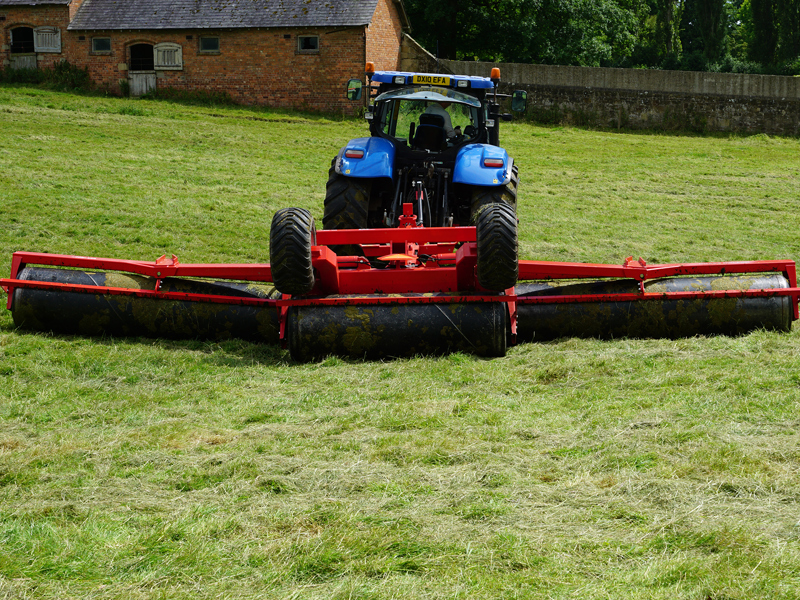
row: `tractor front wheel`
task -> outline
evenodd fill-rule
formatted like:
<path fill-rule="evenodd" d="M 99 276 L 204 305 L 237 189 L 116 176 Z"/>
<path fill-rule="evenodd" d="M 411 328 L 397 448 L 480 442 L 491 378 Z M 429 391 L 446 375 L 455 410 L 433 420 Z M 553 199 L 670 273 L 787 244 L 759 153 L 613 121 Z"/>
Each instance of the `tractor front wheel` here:
<path fill-rule="evenodd" d="M 326 187 L 326 196 L 324 201 L 323 228 L 327 230 L 336 229 L 365 229 L 368 225 L 368 215 L 370 195 L 372 184 L 372 180 L 346 177 L 335 172 L 335 158 L 329 171 L 329 177 Z M 359 246 L 353 245 L 333 246 L 331 248 L 337 255 L 361 255 L 362 251 Z"/>
<path fill-rule="evenodd" d="M 307 294 L 313 288 L 315 281 L 312 265 L 311 247 L 316 245 L 316 234 L 315 221 L 308 210 L 297 208 L 285 208 L 276 212 L 273 218 L 270 231 L 270 261 L 273 282 L 277 290 L 284 294 L 299 295 Z"/>
<path fill-rule="evenodd" d="M 519 173 L 517 165 L 513 165 L 511 176 L 507 184 L 500 186 L 475 186 L 472 191 L 470 206 L 470 224 L 476 223 L 477 216 L 481 211 L 483 207 L 489 204 L 498 203 L 506 204 L 516 210 L 517 194 L 517 190 L 519 182 Z"/>
<path fill-rule="evenodd" d="M 513 208 L 507 204 L 497 203 L 485 205 L 476 217 L 477 263 L 477 278 L 480 285 L 490 291 L 502 291 L 515 286 L 518 276 L 518 247 L 516 214 Z"/>

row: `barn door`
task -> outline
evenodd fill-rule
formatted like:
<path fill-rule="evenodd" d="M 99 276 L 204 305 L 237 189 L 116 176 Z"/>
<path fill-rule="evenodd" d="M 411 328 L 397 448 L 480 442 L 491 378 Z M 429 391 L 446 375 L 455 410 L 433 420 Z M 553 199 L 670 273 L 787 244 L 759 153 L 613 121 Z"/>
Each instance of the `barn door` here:
<path fill-rule="evenodd" d="M 34 30 L 29 27 L 18 27 L 10 30 L 10 50 L 9 65 L 11 69 L 37 69 L 37 57 L 35 53 L 34 38 Z"/>
<path fill-rule="evenodd" d="M 130 54 L 129 67 L 128 73 L 129 77 L 130 96 L 140 96 L 156 89 L 156 76 L 154 60 L 154 48 L 152 44 L 148 44 L 142 43 L 131 46 L 129 50 Z"/>
<path fill-rule="evenodd" d="M 12 54 L 9 59 L 9 67 L 12 69 L 37 69 L 37 59 L 36 55 L 14 55 Z"/>
<path fill-rule="evenodd" d="M 140 96 L 156 89 L 156 76 L 155 72 L 150 73 L 144 72 L 129 72 L 129 76 L 130 96 Z"/>

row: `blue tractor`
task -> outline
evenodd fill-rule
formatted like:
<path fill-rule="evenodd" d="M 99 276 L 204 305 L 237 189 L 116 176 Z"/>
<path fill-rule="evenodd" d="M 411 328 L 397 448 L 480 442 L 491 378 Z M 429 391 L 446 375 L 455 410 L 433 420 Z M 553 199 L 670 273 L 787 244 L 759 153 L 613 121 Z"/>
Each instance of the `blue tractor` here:
<path fill-rule="evenodd" d="M 499 122 L 512 119 L 510 114 L 501 114 L 498 99 L 499 69 L 493 69 L 490 77 L 377 71 L 367 62 L 367 87 L 369 100 L 365 115 L 370 125 L 371 137 L 351 139 L 333 160 L 326 189 L 323 220 L 323 229 L 356 229 L 397 227 L 404 203 L 413 203 L 419 225 L 438 227 L 476 224 L 479 215 L 487 205 L 505 205 L 514 211 L 517 197 L 518 169 L 513 160 L 499 144 Z M 348 82 L 347 96 L 352 100 L 362 99 L 363 83 L 356 78 Z M 526 92 L 517 90 L 512 97 L 511 108 L 515 111 L 525 111 Z"/>

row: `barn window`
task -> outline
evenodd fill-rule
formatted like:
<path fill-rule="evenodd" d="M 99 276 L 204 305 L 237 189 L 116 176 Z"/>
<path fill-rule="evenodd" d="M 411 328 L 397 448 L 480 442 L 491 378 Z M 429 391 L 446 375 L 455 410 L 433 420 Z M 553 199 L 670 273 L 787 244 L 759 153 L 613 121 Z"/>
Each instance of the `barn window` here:
<path fill-rule="evenodd" d="M 154 46 L 154 66 L 155 70 L 183 70 L 182 55 L 182 48 L 179 44 L 173 43 L 161 43 Z"/>
<path fill-rule="evenodd" d="M 298 36 L 298 53 L 319 53 L 319 36 Z"/>
<path fill-rule="evenodd" d="M 34 46 L 36 52 L 49 53 L 61 53 L 61 38 L 60 29 L 53 27 L 39 27 L 34 30 Z"/>
<path fill-rule="evenodd" d="M 92 38 L 92 53 L 100 54 L 101 53 L 111 53 L 111 38 Z"/>
<path fill-rule="evenodd" d="M 130 60 L 129 69 L 132 71 L 154 71 L 154 52 L 152 44 L 136 44 L 130 47 Z"/>
<path fill-rule="evenodd" d="M 28 53 L 32 53 L 35 51 L 34 46 L 34 32 L 32 28 L 28 27 L 18 27 L 11 30 L 11 45 L 10 50 L 12 54 Z"/>
<path fill-rule="evenodd" d="M 220 37 L 201 37 L 199 43 L 200 43 L 199 50 L 202 53 L 220 53 Z"/>

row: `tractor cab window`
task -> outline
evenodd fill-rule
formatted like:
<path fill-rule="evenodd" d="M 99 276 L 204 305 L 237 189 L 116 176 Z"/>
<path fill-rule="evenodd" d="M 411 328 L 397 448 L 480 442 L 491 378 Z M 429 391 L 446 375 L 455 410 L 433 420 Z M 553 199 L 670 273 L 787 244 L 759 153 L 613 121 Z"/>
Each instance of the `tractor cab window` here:
<path fill-rule="evenodd" d="M 376 104 L 382 107 L 379 113 L 381 131 L 386 135 L 422 150 L 438 151 L 473 138 L 478 134 L 478 112 L 481 107 L 480 101 L 472 96 L 444 88 L 432 88 L 416 87 L 389 91 L 376 97 Z"/>

